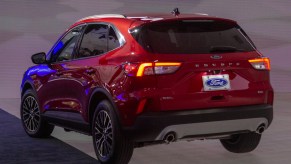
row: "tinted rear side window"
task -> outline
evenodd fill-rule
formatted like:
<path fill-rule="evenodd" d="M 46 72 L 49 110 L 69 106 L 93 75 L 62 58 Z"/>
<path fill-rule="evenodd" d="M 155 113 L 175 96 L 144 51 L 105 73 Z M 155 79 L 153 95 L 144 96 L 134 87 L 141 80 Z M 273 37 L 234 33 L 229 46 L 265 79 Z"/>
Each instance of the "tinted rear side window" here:
<path fill-rule="evenodd" d="M 110 27 L 108 35 L 108 51 L 110 51 L 119 47 L 120 45 L 118 38 L 115 32 L 112 27 Z"/>
<path fill-rule="evenodd" d="M 99 24 L 91 24 L 93 25 L 88 25 L 88 26 L 85 31 L 82 39 L 80 47 L 79 52 L 76 57 L 76 58 L 80 58 L 94 56 L 102 54 L 106 52 L 107 52 L 107 33 L 108 27 L 107 25 Z"/>
<path fill-rule="evenodd" d="M 170 54 L 195 54 L 227 52 L 242 51 L 253 51 L 254 49 L 252 45 L 248 41 L 244 35 L 239 31 L 239 27 L 232 23 L 227 23 L 222 21 L 202 20 L 180 20 L 182 21 L 160 22 L 155 22 L 132 30 L 131 32 L 134 38 L 147 50 L 155 53 Z"/>

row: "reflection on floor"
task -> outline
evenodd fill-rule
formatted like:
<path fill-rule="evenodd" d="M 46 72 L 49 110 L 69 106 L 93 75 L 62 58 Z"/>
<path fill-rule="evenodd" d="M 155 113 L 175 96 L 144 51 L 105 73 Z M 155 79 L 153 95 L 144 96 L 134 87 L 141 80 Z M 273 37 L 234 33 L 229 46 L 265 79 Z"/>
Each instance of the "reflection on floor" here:
<path fill-rule="evenodd" d="M 73 163 L 77 164 L 84 163 L 88 164 L 97 163 L 96 159 L 93 158 L 80 151 L 69 145 L 53 137 L 46 139 L 38 139 L 29 137 L 26 135 L 18 118 L 0 109 L 0 120 L 1 124 L 0 129 L 0 163 L 4 164 L 9 164 L 38 163 Z"/>
<path fill-rule="evenodd" d="M 256 164 L 260 163 L 267 164 L 281 163 L 284 164 L 290 163 L 291 145 L 291 111 L 289 108 L 291 105 L 291 93 L 275 93 L 274 116 L 274 120 L 271 126 L 263 135 L 262 140 L 258 148 L 253 152 L 245 154 L 233 154 L 226 151 L 217 140 L 197 141 L 189 142 L 183 141 L 167 145 L 160 145 L 135 149 L 131 164 L 160 164 L 164 163 L 171 164 L 191 164 L 195 163 L 212 164 L 215 162 L 217 164 L 246 164 Z M 13 115 L 19 118 L 19 99 L 0 99 L 0 108 L 11 114 L 11 116 L 4 112 L 0 112 L 0 131 L 0 163 L 5 163 L 10 162 L 17 158 L 23 158 L 30 155 L 34 156 L 33 161 L 38 162 L 45 158 L 49 164 L 56 160 L 56 162 L 61 159 L 68 163 L 71 163 L 83 159 L 82 163 L 94 161 L 89 156 L 95 157 L 91 137 L 73 132 L 66 133 L 60 128 L 56 128 L 52 136 L 58 139 L 52 138 L 48 140 L 31 139 L 26 136 L 23 131 L 19 121 Z M 11 122 L 5 120 L 6 118 L 14 120 Z M 46 150 L 42 153 L 36 153 L 40 150 Z M 70 157 L 65 159 L 64 154 Z M 83 152 L 90 156 L 83 155 Z M 22 156 L 22 152 L 27 153 Z M 16 142 L 14 144 L 13 136 Z M 51 156 L 55 157 L 51 160 Z M 58 160 L 58 155 L 61 157 Z M 32 162 L 31 160 L 25 163 Z M 75 147 L 76 149 L 72 148 L 71 146 Z M 6 159 L 8 161 L 2 161 Z"/>

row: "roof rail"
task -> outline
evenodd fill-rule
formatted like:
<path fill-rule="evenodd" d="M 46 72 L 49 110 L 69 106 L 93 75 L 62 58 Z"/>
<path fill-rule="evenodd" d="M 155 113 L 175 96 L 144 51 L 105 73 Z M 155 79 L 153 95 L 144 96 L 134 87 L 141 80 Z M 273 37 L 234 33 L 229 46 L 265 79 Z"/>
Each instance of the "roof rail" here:
<path fill-rule="evenodd" d="M 94 15 L 83 18 L 77 21 L 82 21 L 88 19 L 103 18 L 127 18 L 123 15 L 119 14 L 104 14 L 100 15 Z"/>
<path fill-rule="evenodd" d="M 195 13 L 194 14 L 207 16 L 209 15 L 206 13 Z"/>

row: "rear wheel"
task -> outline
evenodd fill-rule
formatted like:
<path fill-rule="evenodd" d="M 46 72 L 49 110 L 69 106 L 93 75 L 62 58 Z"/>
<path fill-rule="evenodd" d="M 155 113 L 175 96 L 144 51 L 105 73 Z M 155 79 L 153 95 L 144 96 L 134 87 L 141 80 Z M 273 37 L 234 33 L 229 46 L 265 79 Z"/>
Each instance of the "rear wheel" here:
<path fill-rule="evenodd" d="M 253 151 L 258 145 L 260 141 L 261 137 L 261 134 L 253 133 L 244 133 L 242 134 L 237 134 L 232 136 L 231 139 L 221 139 L 220 141 L 224 147 L 226 149 L 231 152 L 236 153 L 245 153 Z"/>
<path fill-rule="evenodd" d="M 21 121 L 25 131 L 30 137 L 42 138 L 50 136 L 54 128 L 54 126 L 49 124 L 44 120 L 42 118 L 40 114 L 40 109 L 39 104 L 37 98 L 35 94 L 32 90 L 27 90 L 22 97 L 21 104 L 20 115 L 21 113 Z"/>
<path fill-rule="evenodd" d="M 127 164 L 132 156 L 134 147 L 133 142 L 128 139 L 124 136 L 118 123 L 117 117 L 113 107 L 108 100 L 104 100 L 99 103 L 95 111 L 92 124 L 93 143 L 96 155 L 101 164 Z"/>

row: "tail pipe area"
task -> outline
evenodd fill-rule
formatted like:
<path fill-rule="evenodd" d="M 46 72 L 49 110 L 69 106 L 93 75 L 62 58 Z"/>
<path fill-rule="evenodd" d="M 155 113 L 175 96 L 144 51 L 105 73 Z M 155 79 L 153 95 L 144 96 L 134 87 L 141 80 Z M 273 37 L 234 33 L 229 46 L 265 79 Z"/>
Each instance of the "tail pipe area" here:
<path fill-rule="evenodd" d="M 177 140 L 176 133 L 174 132 L 170 132 L 166 134 L 163 140 L 165 141 L 165 143 L 169 144 L 171 142 L 175 142 Z"/>
<path fill-rule="evenodd" d="M 265 124 L 260 124 L 262 125 L 259 125 L 256 131 L 256 133 L 261 134 L 265 131 L 266 127 L 267 128 Z"/>

